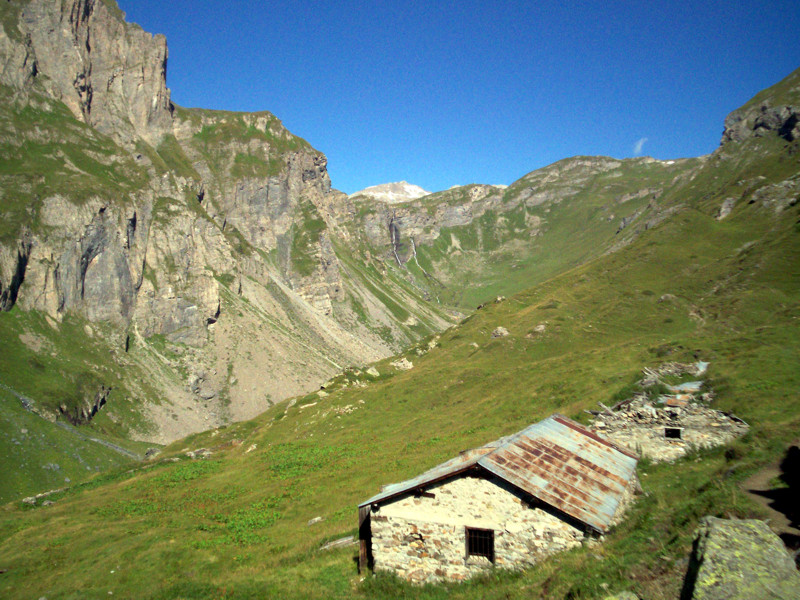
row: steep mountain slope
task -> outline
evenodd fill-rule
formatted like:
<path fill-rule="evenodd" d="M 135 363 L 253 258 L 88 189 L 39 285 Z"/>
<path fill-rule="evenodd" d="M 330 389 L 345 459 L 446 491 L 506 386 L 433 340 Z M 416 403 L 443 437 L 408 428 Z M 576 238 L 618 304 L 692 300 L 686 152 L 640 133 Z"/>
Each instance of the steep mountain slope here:
<path fill-rule="evenodd" d="M 414 365 L 405 371 L 386 359 L 374 365 L 379 374 L 349 369 L 319 392 L 273 407 L 257 419 L 179 440 L 157 460 L 135 469 L 121 470 L 54 497 L 55 505 L 33 509 L 15 503 L 0 511 L 0 588 L 7 597 L 74 598 L 109 594 L 145 598 L 266 597 L 363 598 L 600 598 L 620 589 L 633 589 L 649 599 L 678 598 L 694 527 L 704 514 L 747 516 L 762 514 L 738 487 L 757 467 L 780 457 L 800 426 L 797 365 L 800 360 L 800 143 L 784 124 L 766 130 L 755 125 L 746 108 L 739 140 L 725 133 L 723 146 L 663 193 L 646 218 L 622 230 L 620 247 L 500 302 L 493 302 L 441 335 L 418 343 L 401 356 Z M 322 543 L 356 531 L 356 504 L 375 493 L 382 484 L 403 480 L 466 449 L 518 430 L 556 410 L 580 419 L 584 410 L 630 395 L 643 367 L 698 358 L 710 361 L 709 379 L 717 408 L 734 412 L 752 426 L 748 436 L 726 448 L 695 453 L 673 464 L 641 465 L 644 491 L 627 520 L 601 543 L 562 554 L 523 574 L 496 573 L 465 585 L 410 587 L 386 576 L 357 576 L 351 547 L 322 553 Z M 772 108 L 796 116 L 800 97 L 799 71 L 759 97 Z M 564 233 L 564 248 L 580 253 L 582 229 Z M 208 448 L 207 459 L 191 459 L 187 451 Z M 508 337 L 491 337 L 498 325 L 510 331 Z"/>
<path fill-rule="evenodd" d="M 339 194 L 331 190 L 324 156 L 290 133 L 269 113 L 238 114 L 176 107 L 166 86 L 167 41 L 126 23 L 114 1 L 13 0 L 2 4 L 0 144 L 2 192 L 0 231 L 0 306 L 7 351 L 0 360 L 0 381 L 36 398 L 43 414 L 84 424 L 97 391 L 111 387 L 107 405 L 118 434 L 161 441 L 231 420 L 253 416 L 273 402 L 314 387 L 345 366 L 377 359 L 453 322 L 452 314 L 424 300 L 414 288 L 370 273 L 354 277 L 335 251 L 325 206 Z M 105 359 L 77 370 L 58 363 L 80 346 L 104 345 Z M 50 355 L 19 340 L 47 336 Z M 41 369 L 52 387 L 35 383 Z M 105 333 L 98 339 L 90 332 L 99 327 Z M 338 252 L 348 259 L 347 248 L 340 243 Z M 101 419 L 96 427 L 116 429 Z M 10 316 L 19 309 L 31 316 Z"/>
<path fill-rule="evenodd" d="M 126 23 L 114 0 L 11 0 L 0 4 L 0 189 L 0 329 L 7 352 L 0 354 L 0 381 L 36 400 L 40 414 L 130 438 L 164 443 L 191 432 L 253 416 L 279 400 L 313 389 L 346 367 L 378 360 L 450 325 L 488 299 L 515 292 L 625 244 L 668 214 L 661 200 L 701 167 L 703 160 L 662 161 L 575 157 L 531 173 L 506 189 L 474 184 L 397 204 L 363 194 L 349 197 L 332 189 L 325 156 L 291 133 L 270 113 L 237 113 L 180 107 L 171 102 L 166 79 L 167 41 Z"/>

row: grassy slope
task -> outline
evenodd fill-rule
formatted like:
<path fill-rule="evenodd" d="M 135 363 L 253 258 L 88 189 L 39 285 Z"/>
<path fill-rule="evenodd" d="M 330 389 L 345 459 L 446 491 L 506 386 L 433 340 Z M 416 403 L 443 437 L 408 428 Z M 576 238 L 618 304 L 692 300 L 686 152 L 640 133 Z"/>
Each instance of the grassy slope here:
<path fill-rule="evenodd" d="M 152 399 L 158 397 L 141 372 L 120 349 L 119 334 L 107 326 L 92 324 L 92 336 L 88 336 L 85 321 L 69 315 L 59 324 L 35 312 L 24 312 L 16 308 L 9 312 L 0 313 L 0 337 L 3 341 L 0 356 L 0 383 L 33 401 L 33 409 L 51 419 L 58 415 L 59 404 L 74 413 L 86 404 L 103 384 L 112 387 L 108 402 L 88 426 L 82 426 L 77 434 L 23 409 L 20 400 L 0 387 L 0 453 L 4 466 L 0 478 L 0 500 L 7 501 L 63 485 L 66 477 L 73 483 L 84 480 L 99 471 L 130 462 L 129 457 L 84 438 L 89 437 L 103 439 L 141 456 L 150 444 L 130 442 L 131 430 L 144 430 L 149 426 L 141 413 L 142 394 Z M 59 469 L 43 467 L 58 463 Z M 132 356 L 145 349 L 133 349 Z M 119 375 L 126 371 L 126 379 Z"/>
<path fill-rule="evenodd" d="M 280 404 L 255 420 L 180 441 L 167 451 L 182 459 L 109 474 L 87 486 L 68 491 L 52 507 L 33 509 L 8 504 L 0 515 L 0 590 L 7 597 L 75 598 L 113 594 L 122 597 L 193 598 L 301 597 L 306 598 L 412 598 L 603 597 L 607 590 L 633 588 L 649 598 L 676 598 L 696 521 L 705 514 L 751 516 L 759 512 L 741 493 L 736 484 L 760 465 L 778 456 L 800 426 L 797 365 L 800 360 L 800 212 L 796 205 L 777 217 L 757 204 L 742 203 L 721 223 L 712 218 L 723 197 L 747 197 L 752 191 L 737 183 L 763 173 L 775 182 L 798 171 L 797 154 L 789 154 L 772 138 L 748 141 L 736 154 L 709 161 L 692 181 L 663 200 L 689 207 L 615 254 L 604 256 L 479 312 L 442 336 L 438 347 L 422 356 L 409 349 L 414 370 L 396 373 L 383 361 L 376 366 L 382 375 L 364 389 L 340 386 L 324 399 L 312 394 L 289 408 Z M 721 409 L 732 410 L 753 425 L 749 435 L 729 448 L 697 454 L 674 465 L 643 466 L 643 484 L 648 494 L 637 503 L 627 521 L 600 546 L 571 551 L 521 574 L 499 573 L 464 585 L 411 588 L 387 576 L 358 580 L 351 548 L 323 554 L 316 550 L 324 541 L 356 532 L 355 505 L 387 483 L 407 478 L 465 449 L 516 431 L 556 410 L 581 419 L 582 410 L 629 390 L 641 368 L 667 360 L 691 360 L 695 355 L 711 361 L 710 377 Z M 189 461 L 182 452 L 199 446 L 214 448 L 214 456 L 204 461 Z M 502 324 L 512 335 L 492 340 L 490 332 Z M 305 523 L 318 515 L 326 520 L 310 527 Z M 542 335 L 532 331 L 540 322 L 548 326 Z"/>
<path fill-rule="evenodd" d="M 147 174 L 110 139 L 75 119 L 64 104 L 33 92 L 31 102 L 22 103 L 7 86 L 0 85 L 0 182 L 2 186 L 2 201 L 0 205 L 0 241 L 15 242 L 24 226 L 39 232 L 38 212 L 41 200 L 56 191 L 77 205 L 93 195 L 124 201 L 128 194 L 145 186 Z"/>
<path fill-rule="evenodd" d="M 430 245 L 418 244 L 417 251 L 419 265 L 445 285 L 431 284 L 411 260 L 407 265 L 419 284 L 446 303 L 467 310 L 496 296 L 516 293 L 601 254 L 619 240 L 617 232 L 621 220 L 646 207 L 653 195 L 649 194 L 622 202 L 626 194 L 649 188 L 667 193 L 677 185 L 682 175 L 700 166 L 698 160 L 680 161 L 671 165 L 639 159 L 621 161 L 575 157 L 530 173 L 502 192 L 503 202 L 499 208 L 488 211 L 468 225 L 443 228 L 438 238 Z M 442 204 L 459 205 L 469 204 L 467 192 L 472 185 L 426 196 L 419 202 L 432 213 Z M 517 203 L 518 197 L 531 188 L 538 194 L 555 193 L 557 198 L 535 206 Z M 606 170 L 580 164 L 595 161 L 619 163 L 619 168 Z M 532 237 L 530 222 L 540 219 L 540 232 Z M 586 179 L 579 184 L 573 183 L 577 178 Z M 509 211 L 508 205 L 519 204 Z"/>
<path fill-rule="evenodd" d="M 24 409 L 20 401 L 6 390 L 0 388 L 0 458 L 4 466 L 0 473 L 0 501 L 6 502 L 44 491 L 75 484 L 87 480 L 98 472 L 130 463 L 131 458 L 96 442 L 86 439 L 87 435 L 93 437 L 100 436 L 97 432 L 83 430 L 76 435 L 73 430 L 63 428 Z M 141 454 L 145 451 L 142 445 L 101 436 L 116 444 L 122 443 L 132 452 Z"/>
<path fill-rule="evenodd" d="M 67 315 L 60 324 L 48 319 L 38 312 L 24 312 L 15 307 L 11 312 L 0 313 L 0 337 L 3 341 L 3 351 L 0 355 L 0 382 L 33 399 L 43 413 L 54 416 L 62 404 L 72 414 L 92 400 L 102 384 L 112 388 L 107 405 L 92 421 L 93 427 L 101 432 L 120 438 L 129 437 L 131 430 L 146 429 L 148 425 L 139 405 L 143 398 L 158 398 L 158 391 L 142 378 L 142 374 L 121 348 L 124 336 L 110 325 L 90 324 L 75 315 Z M 93 328 L 91 336 L 87 334 L 87 325 Z"/>

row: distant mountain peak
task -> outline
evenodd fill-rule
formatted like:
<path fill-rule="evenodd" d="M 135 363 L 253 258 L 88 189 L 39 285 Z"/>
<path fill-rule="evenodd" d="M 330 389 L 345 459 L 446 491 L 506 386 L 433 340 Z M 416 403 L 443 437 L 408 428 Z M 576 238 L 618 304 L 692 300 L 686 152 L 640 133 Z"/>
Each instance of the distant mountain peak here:
<path fill-rule="evenodd" d="M 414 200 L 427 195 L 431 193 L 416 185 L 411 184 L 405 181 L 401 181 L 371 186 L 350 195 L 349 197 L 364 196 L 391 204 L 400 203 Z"/>

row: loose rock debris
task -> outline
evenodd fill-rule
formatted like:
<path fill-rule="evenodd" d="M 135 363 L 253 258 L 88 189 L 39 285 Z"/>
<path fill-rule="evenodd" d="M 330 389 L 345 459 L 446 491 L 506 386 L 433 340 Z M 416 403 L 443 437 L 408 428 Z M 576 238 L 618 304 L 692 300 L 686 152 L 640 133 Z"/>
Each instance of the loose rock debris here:
<path fill-rule="evenodd" d="M 413 363 L 407 359 L 403 357 L 390 363 L 391 366 L 400 371 L 409 370 L 413 368 Z"/>
<path fill-rule="evenodd" d="M 591 411 L 595 417 L 590 426 L 610 440 L 624 446 L 656 462 L 674 460 L 684 455 L 693 448 L 710 448 L 726 444 L 748 432 L 749 425 L 735 415 L 712 409 L 708 405 L 713 399 L 713 392 L 700 393 L 703 381 L 695 381 L 673 386 L 664 385 L 660 378 L 670 375 L 684 375 L 697 376 L 705 373 L 708 363 L 699 362 L 690 365 L 668 363 L 656 369 L 644 369 L 644 379 L 639 383 L 645 391 L 619 403 L 612 408 L 602 405 L 603 411 Z M 646 389 L 662 384 L 670 393 L 651 398 Z"/>

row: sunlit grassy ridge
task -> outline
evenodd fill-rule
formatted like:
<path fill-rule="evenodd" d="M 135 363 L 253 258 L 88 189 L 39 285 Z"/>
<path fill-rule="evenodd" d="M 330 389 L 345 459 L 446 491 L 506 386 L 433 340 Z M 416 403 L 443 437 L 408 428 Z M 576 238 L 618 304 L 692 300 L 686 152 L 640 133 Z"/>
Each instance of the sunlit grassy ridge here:
<path fill-rule="evenodd" d="M 489 299 L 518 292 L 601 254 L 628 236 L 618 234 L 622 220 L 647 213 L 649 203 L 679 187 L 702 163 L 699 159 L 664 162 L 647 159 L 616 160 L 603 157 L 572 157 L 535 171 L 521 178 L 507 189 L 493 191 L 477 203 L 485 203 L 493 197 L 498 203 L 467 224 L 441 228 L 438 236 L 431 244 L 421 243 L 416 244 L 416 260 L 409 261 L 406 266 L 420 284 L 429 286 L 432 294 L 445 303 L 469 310 Z M 418 200 L 419 205 L 431 214 L 445 206 L 458 206 L 470 210 L 470 192 L 479 186 L 469 185 L 433 194 Z M 422 270 L 437 277 L 439 286 L 428 281 Z"/>
<path fill-rule="evenodd" d="M 401 373 L 382 360 L 377 378 L 352 370 L 339 377 L 324 397 L 314 394 L 277 406 L 255 420 L 180 440 L 161 456 L 179 459 L 113 472 L 57 497 L 55 506 L 32 509 L 13 503 L 0 512 L 0 593 L 6 597 L 80 598 L 113 595 L 140 598 L 386 598 L 603 597 L 608 591 L 631 588 L 650 598 L 677 598 L 694 527 L 703 514 L 750 516 L 760 513 L 740 492 L 738 483 L 760 465 L 779 456 L 800 427 L 800 330 L 800 207 L 794 205 L 779 213 L 749 201 L 755 189 L 798 173 L 797 145 L 762 137 L 713 156 L 696 175 L 664 196 L 663 204 L 682 208 L 615 253 L 602 256 L 500 303 L 492 303 L 442 335 L 430 352 L 425 341 L 404 353 L 415 368 Z M 459 452 L 516 431 L 556 411 L 581 419 L 583 411 L 631 389 L 642 367 L 668 360 L 688 361 L 697 358 L 710 361 L 709 384 L 717 391 L 716 407 L 733 411 L 752 425 L 749 435 L 726 449 L 697 453 L 673 465 L 643 466 L 642 481 L 647 495 L 639 500 L 628 519 L 599 546 L 569 551 L 521 574 L 498 573 L 466 584 L 413 588 L 386 576 L 359 578 L 353 560 L 355 549 L 319 552 L 323 542 L 356 532 L 356 504 L 375 493 L 382 484 L 405 479 Z M 741 198 L 733 213 L 721 222 L 714 218 L 723 198 Z M 184 452 L 202 447 L 213 450 L 209 459 L 191 461 Z M 509 329 L 510 337 L 493 339 L 490 332 L 499 325 Z"/>

